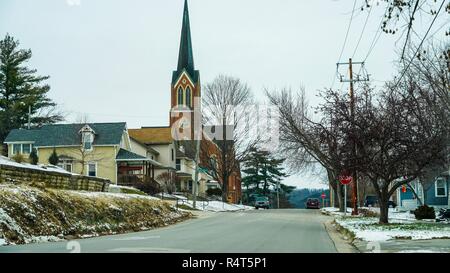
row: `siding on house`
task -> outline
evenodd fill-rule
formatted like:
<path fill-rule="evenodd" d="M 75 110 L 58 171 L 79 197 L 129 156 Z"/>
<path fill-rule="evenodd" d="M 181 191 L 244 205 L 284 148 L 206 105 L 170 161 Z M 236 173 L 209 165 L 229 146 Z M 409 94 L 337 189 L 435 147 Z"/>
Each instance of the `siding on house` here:
<path fill-rule="evenodd" d="M 60 156 L 65 156 L 69 157 L 74 158 L 73 164 L 72 168 L 73 168 L 72 172 L 79 174 L 87 175 L 87 162 L 96 162 L 97 166 L 97 177 L 108 179 L 114 183 L 117 183 L 116 174 L 117 172 L 115 159 L 118 151 L 116 146 L 95 146 L 92 152 L 85 153 L 84 157 L 85 165 L 83 169 L 83 164 L 80 161 L 82 157 L 82 154 L 79 147 L 55 147 L 56 153 Z M 48 160 L 50 156 L 53 151 L 53 148 L 38 148 L 39 163 L 44 164 L 49 164 Z"/>
<path fill-rule="evenodd" d="M 418 194 L 426 205 L 439 207 L 446 206 L 450 206 L 449 200 L 450 180 L 448 176 L 442 176 L 444 177 L 447 188 L 445 196 L 436 196 L 436 181 L 433 181 L 431 185 L 427 188 L 423 194 L 420 191 Z M 403 206 L 403 201 L 408 202 L 411 200 L 417 200 L 411 189 L 407 188 L 405 193 L 400 188 L 397 192 L 400 198 L 399 203 L 400 206 Z M 414 187 L 414 183 L 410 183 Z M 417 206 L 419 203 L 417 201 Z"/>

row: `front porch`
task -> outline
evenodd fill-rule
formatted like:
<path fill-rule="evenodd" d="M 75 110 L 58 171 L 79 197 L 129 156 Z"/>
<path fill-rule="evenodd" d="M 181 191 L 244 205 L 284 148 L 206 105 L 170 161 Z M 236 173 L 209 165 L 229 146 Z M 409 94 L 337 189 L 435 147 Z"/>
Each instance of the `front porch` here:
<path fill-rule="evenodd" d="M 117 169 L 117 185 L 123 186 L 127 186 L 136 188 L 148 194 L 154 194 L 160 191 L 161 186 L 155 179 L 155 169 L 163 166 L 156 161 L 149 158 L 144 157 L 123 149 L 121 149 L 116 157 Z"/>

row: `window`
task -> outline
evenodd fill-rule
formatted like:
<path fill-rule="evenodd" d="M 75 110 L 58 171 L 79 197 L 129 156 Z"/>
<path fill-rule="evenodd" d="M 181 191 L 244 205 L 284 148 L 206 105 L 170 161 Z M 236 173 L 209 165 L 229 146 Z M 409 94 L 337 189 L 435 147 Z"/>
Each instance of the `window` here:
<path fill-rule="evenodd" d="M 447 183 L 445 179 L 441 177 L 439 178 L 437 178 L 435 182 L 435 192 L 436 197 L 446 197 L 447 195 Z"/>
<path fill-rule="evenodd" d="M 88 176 L 95 177 L 97 176 L 97 165 L 94 161 L 94 163 L 88 163 Z"/>
<path fill-rule="evenodd" d="M 92 150 L 93 135 L 92 132 L 83 132 L 82 136 L 83 148 L 86 150 Z"/>
<path fill-rule="evenodd" d="M 192 103 L 191 105 L 191 91 L 189 87 L 187 87 L 186 92 L 186 105 L 189 107 L 191 107 Z"/>
<path fill-rule="evenodd" d="M 59 167 L 69 172 L 72 172 L 73 168 L 73 161 L 71 160 L 60 160 L 58 164 L 58 168 Z"/>
<path fill-rule="evenodd" d="M 183 97 L 183 91 L 181 87 L 179 87 L 178 92 L 178 105 L 182 105 L 184 104 Z"/>
<path fill-rule="evenodd" d="M 25 154 L 30 154 L 31 152 L 31 144 L 22 144 L 22 153 Z"/>
<path fill-rule="evenodd" d="M 176 159 L 176 170 L 180 171 L 181 169 L 181 160 L 180 159 Z"/>
<path fill-rule="evenodd" d="M 21 152 L 21 144 L 13 144 L 13 154 L 20 154 Z"/>

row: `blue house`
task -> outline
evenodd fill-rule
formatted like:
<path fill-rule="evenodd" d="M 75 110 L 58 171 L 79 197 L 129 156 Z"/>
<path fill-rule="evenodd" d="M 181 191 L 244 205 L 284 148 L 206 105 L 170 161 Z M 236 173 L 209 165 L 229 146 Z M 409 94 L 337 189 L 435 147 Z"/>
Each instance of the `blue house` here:
<path fill-rule="evenodd" d="M 435 209 L 450 207 L 450 199 L 449 195 L 450 185 L 450 170 L 442 173 L 435 177 L 433 181 L 428 181 L 431 183 L 426 183 L 427 187 L 425 190 L 421 182 L 416 180 L 409 183 L 409 187 L 402 187 L 397 190 L 397 202 L 399 209 L 404 210 L 412 210 L 416 208 L 421 204 L 426 204 L 426 205 L 435 207 Z M 416 194 L 410 189 L 413 188 Z M 420 199 L 420 202 L 417 198 L 417 195 Z"/>

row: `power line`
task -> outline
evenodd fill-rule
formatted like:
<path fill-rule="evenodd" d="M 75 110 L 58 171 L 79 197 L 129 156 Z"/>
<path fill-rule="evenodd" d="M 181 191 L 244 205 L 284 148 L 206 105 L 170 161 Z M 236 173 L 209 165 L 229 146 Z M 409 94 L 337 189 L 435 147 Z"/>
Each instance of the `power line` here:
<path fill-rule="evenodd" d="M 410 16 L 408 27 L 408 30 L 404 46 L 403 47 L 402 53 L 401 55 L 401 59 L 405 58 L 404 57 L 405 50 L 407 45 L 412 27 L 413 22 L 415 13 L 416 13 L 417 8 L 420 1 L 421 0 L 416 0 L 416 2 L 413 10 L 411 15 Z"/>
<path fill-rule="evenodd" d="M 353 59 L 356 53 L 363 36 L 365 30 L 369 19 L 371 14 L 372 8 L 373 10 L 373 5 L 371 5 L 362 30 L 358 40 L 357 44 L 353 53 L 352 57 Z"/>
<path fill-rule="evenodd" d="M 346 33 L 343 45 L 341 51 L 340 56 L 339 54 L 338 62 L 340 62 L 344 50 L 347 42 L 348 36 L 350 30 L 354 15 L 355 8 L 357 0 L 355 0 L 353 6 L 351 15 L 348 27 Z"/>
<path fill-rule="evenodd" d="M 382 26 L 384 19 L 384 17 L 382 17 L 382 18 L 373 39 L 368 51 L 364 59 L 364 63 L 366 61 L 372 52 L 376 45 L 378 41 L 382 34 Z M 387 7 L 385 13 L 389 10 L 388 9 Z"/>
<path fill-rule="evenodd" d="M 357 0 L 354 0 L 353 6 L 352 8 L 350 20 L 347 29 L 343 45 L 338 59 L 337 63 L 339 63 L 342 57 L 347 41 L 349 33 L 353 19 Z M 335 81 L 337 77 L 338 71 L 336 70 L 336 74 L 334 78 L 333 76 L 333 80 L 330 89 L 332 89 L 335 83 Z M 337 67 L 336 69 L 338 69 L 338 65 Z"/>
<path fill-rule="evenodd" d="M 399 84 L 409 68 L 424 42 L 431 29 L 439 14 L 446 0 L 443 0 L 440 6 L 438 12 L 437 10 L 436 14 L 431 23 L 420 43 L 412 57 L 410 59 L 407 65 L 404 69 L 399 79 L 394 86 L 393 90 L 394 89 L 396 89 Z"/>

